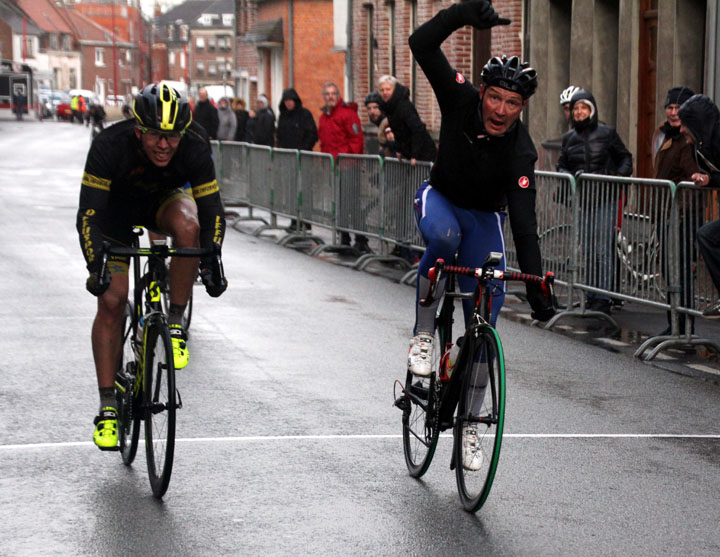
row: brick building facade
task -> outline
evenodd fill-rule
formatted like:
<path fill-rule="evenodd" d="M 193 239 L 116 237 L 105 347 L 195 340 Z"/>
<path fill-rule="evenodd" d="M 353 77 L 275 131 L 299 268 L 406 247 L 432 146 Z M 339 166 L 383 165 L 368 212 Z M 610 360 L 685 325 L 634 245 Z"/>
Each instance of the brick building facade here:
<path fill-rule="evenodd" d="M 411 54 L 408 44 L 408 38 L 415 28 L 435 15 L 438 11 L 451 5 L 451 0 L 436 2 L 425 0 L 415 0 L 399 2 L 380 0 L 371 0 L 364 2 L 354 2 L 352 9 L 352 98 L 361 103 L 368 91 L 377 89 L 377 79 L 386 74 L 395 75 L 399 81 L 410 89 L 412 100 L 431 134 L 437 137 L 440 121 L 440 113 L 432 89 Z M 479 32 L 467 26 L 454 32 L 443 44 L 443 49 L 451 65 L 477 85 L 480 69 L 489 56 L 502 54 L 522 56 L 523 47 L 522 40 L 524 24 L 523 0 L 496 0 L 492 3 L 499 14 L 512 20 L 512 25 L 494 28 L 491 32 Z M 360 111 L 367 133 L 373 133 L 373 126 L 369 124 L 365 112 Z"/>
<path fill-rule="evenodd" d="M 343 90 L 345 53 L 333 50 L 333 0 L 266 0 L 259 4 L 255 31 L 264 24 L 271 34 L 252 38 L 258 59 L 258 89 L 267 95 L 273 109 L 277 115 L 282 91 L 289 87 L 295 88 L 305 107 L 309 109 L 317 122 L 322 105 L 322 85 L 330 80 L 339 86 L 343 97 L 347 96 Z M 280 36 L 275 36 L 278 30 L 282 30 Z"/>

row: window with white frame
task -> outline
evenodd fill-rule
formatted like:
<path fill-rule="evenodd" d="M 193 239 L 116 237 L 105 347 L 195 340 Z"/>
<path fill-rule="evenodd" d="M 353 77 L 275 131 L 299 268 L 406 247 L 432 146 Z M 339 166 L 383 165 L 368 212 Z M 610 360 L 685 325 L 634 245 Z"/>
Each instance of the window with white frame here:
<path fill-rule="evenodd" d="M 95 50 L 95 65 L 98 66 L 105 66 L 104 55 L 104 48 L 96 47 Z"/>
<path fill-rule="evenodd" d="M 209 63 L 208 66 L 208 75 L 216 75 L 217 73 L 217 67 L 215 63 Z"/>
<path fill-rule="evenodd" d="M 208 40 L 208 49 L 210 52 L 214 52 L 217 44 L 217 41 L 215 37 L 209 37 Z"/>
<path fill-rule="evenodd" d="M 127 49 L 125 52 L 125 59 L 127 64 L 131 65 L 132 63 L 132 51 L 131 49 Z"/>
<path fill-rule="evenodd" d="M 175 65 L 176 58 L 176 54 L 175 51 L 170 51 L 169 54 L 169 64 L 171 65 Z"/>
<path fill-rule="evenodd" d="M 227 26 L 231 27 L 233 25 L 234 21 L 234 14 L 222 14 L 222 22 L 223 26 Z"/>
<path fill-rule="evenodd" d="M 58 39 L 58 35 L 54 33 L 50 33 L 52 34 L 49 34 L 49 48 L 52 50 L 58 50 L 58 46 L 59 42 Z"/>
<path fill-rule="evenodd" d="M 200 76 L 204 75 L 205 65 L 204 67 L 204 62 L 200 61 L 201 62 L 197 62 L 196 71 L 197 69 L 197 75 Z"/>
<path fill-rule="evenodd" d="M 199 50 L 204 49 L 205 45 L 205 41 L 204 37 L 196 37 L 196 42 L 195 40 L 196 48 Z"/>
<path fill-rule="evenodd" d="M 180 67 L 183 69 L 185 69 L 186 65 L 186 56 L 184 52 L 181 52 L 180 55 Z"/>

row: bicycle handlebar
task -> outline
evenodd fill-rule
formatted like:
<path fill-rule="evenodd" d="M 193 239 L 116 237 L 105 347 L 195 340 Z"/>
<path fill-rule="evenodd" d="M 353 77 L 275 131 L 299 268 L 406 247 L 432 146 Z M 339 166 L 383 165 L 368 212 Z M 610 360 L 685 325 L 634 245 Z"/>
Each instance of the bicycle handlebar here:
<path fill-rule="evenodd" d="M 131 257 L 135 256 L 152 257 L 157 257 L 164 259 L 171 257 L 182 257 L 187 258 L 212 256 L 211 267 L 213 275 L 217 277 L 220 282 L 225 282 L 224 271 L 221 258 L 221 245 L 216 242 L 212 247 L 206 248 L 196 248 L 192 247 L 184 248 L 173 248 L 164 243 L 162 244 L 155 244 L 149 247 L 131 247 L 113 246 L 107 241 L 103 243 L 103 257 L 99 280 L 100 286 L 104 282 L 107 270 L 107 266 L 110 255 L 125 256 Z"/>
<path fill-rule="evenodd" d="M 540 285 L 543 293 L 548 299 L 552 299 L 553 293 L 554 276 L 553 272 L 547 272 L 544 277 L 523 273 L 499 270 L 494 267 L 499 260 L 489 256 L 483 266 L 478 268 L 450 265 L 445 265 L 444 259 L 438 259 L 434 267 L 429 270 L 428 275 L 430 285 L 426 297 L 419 300 L 420 305 L 426 307 L 433 303 L 437 289 L 438 283 L 443 273 L 467 276 L 476 279 L 478 283 L 485 282 L 491 280 L 518 281 Z"/>

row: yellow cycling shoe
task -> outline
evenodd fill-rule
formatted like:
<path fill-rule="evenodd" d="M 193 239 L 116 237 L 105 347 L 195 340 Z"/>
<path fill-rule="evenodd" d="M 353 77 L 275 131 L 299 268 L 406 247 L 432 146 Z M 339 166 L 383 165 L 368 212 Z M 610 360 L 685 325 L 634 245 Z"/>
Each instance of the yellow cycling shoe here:
<path fill-rule="evenodd" d="M 181 325 L 170 325 L 169 327 L 172 343 L 174 363 L 174 366 L 176 370 L 186 367 L 189 361 L 189 351 L 187 345 L 187 335 Z"/>
<path fill-rule="evenodd" d="M 95 418 L 94 423 L 96 427 L 93 436 L 94 443 L 102 450 L 111 449 L 117 446 L 118 440 L 118 429 L 117 412 L 115 408 L 111 407 L 103 407 L 99 415 Z"/>

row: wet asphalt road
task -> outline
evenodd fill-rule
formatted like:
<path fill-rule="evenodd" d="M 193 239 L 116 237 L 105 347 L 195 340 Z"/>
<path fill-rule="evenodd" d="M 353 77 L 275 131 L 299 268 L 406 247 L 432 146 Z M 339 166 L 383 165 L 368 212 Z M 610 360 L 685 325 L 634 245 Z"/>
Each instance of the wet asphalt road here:
<path fill-rule="evenodd" d="M 120 555 L 162 553 L 177 555 L 600 555 L 719 554 L 720 387 L 711 381 L 675 374 L 576 340 L 501 318 L 499 328 L 507 357 L 508 395 L 505 438 L 498 473 L 489 501 L 476 516 L 462 512 L 449 466 L 451 439 L 443 438 L 432 466 L 421 482 L 408 477 L 403 462 L 399 411 L 392 407 L 393 380 L 401 377 L 413 318 L 414 290 L 381 277 L 348 269 L 229 229 L 223 255 L 230 288 L 222 298 L 213 301 L 198 287 L 191 331 L 191 363 L 177 378 L 185 407 L 179 412 L 175 466 L 170 487 L 162 503 L 151 497 L 142 447 L 132 468 L 123 466 L 118 455 L 99 452 L 90 442 L 97 400 L 89 337 L 95 301 L 84 289 L 85 270 L 75 230 L 75 211 L 89 130 L 71 124 L 0 121 L 0 228 L 2 232 L 0 294 L 0 555 Z"/>

